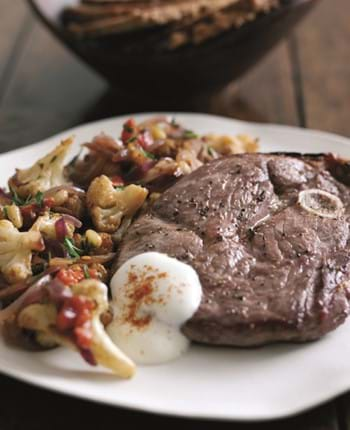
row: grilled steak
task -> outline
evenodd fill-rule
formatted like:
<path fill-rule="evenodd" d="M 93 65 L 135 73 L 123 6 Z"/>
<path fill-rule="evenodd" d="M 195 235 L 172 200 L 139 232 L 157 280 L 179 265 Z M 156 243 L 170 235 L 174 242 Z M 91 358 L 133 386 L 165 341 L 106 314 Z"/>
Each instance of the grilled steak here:
<path fill-rule="evenodd" d="M 199 309 L 183 328 L 183 332 L 192 340 L 211 344 L 249 346 L 279 341 L 304 341 L 316 339 L 339 326 L 349 314 L 350 286 L 349 210 L 350 190 L 341 179 L 348 180 L 347 166 L 328 156 L 306 156 L 275 154 L 243 154 L 217 160 L 202 167 L 170 188 L 158 199 L 149 212 L 141 216 L 130 228 L 121 245 L 118 266 L 134 255 L 148 251 L 156 251 L 170 255 L 193 266 L 198 273 L 203 287 L 203 298 Z M 299 192 L 308 189 L 320 189 L 339 197 L 345 208 L 344 214 L 334 219 L 322 217 L 309 212 L 298 204 Z"/>

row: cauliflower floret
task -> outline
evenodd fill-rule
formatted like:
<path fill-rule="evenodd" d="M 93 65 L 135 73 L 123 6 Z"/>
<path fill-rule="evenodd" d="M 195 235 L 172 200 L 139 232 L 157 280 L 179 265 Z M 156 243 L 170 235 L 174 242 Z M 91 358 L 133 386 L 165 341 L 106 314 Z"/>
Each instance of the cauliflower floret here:
<path fill-rule="evenodd" d="M 118 189 L 114 188 L 112 181 L 106 176 L 103 175 L 94 179 L 89 188 L 87 194 L 87 205 L 95 227 L 98 231 L 102 232 L 113 233 L 117 231 L 124 217 L 131 219 L 138 209 L 140 209 L 146 199 L 148 194 L 148 190 L 140 186 L 135 185 L 131 185 Z"/>
<path fill-rule="evenodd" d="M 222 155 L 226 155 L 237 154 L 248 152 L 248 153 L 257 152 L 259 148 L 258 140 L 246 135 L 231 136 L 225 135 L 217 135 L 211 134 L 206 136 L 205 135 L 205 140 L 208 144 L 210 148 L 212 148 L 217 152 Z"/>
<path fill-rule="evenodd" d="M 53 187 L 61 185 L 67 182 L 64 177 L 64 173 L 63 162 L 73 142 L 72 137 L 63 141 L 52 151 L 47 155 L 36 162 L 32 167 L 25 169 L 17 169 L 15 174 L 9 181 L 9 188 L 16 192 L 19 197 L 26 198 L 29 196 L 34 196 L 39 192 L 43 192 L 48 190 Z"/>
<path fill-rule="evenodd" d="M 31 231 L 22 233 L 18 231 L 10 221 L 6 220 L 0 220 L 0 271 L 9 283 L 15 283 L 25 279 L 32 274 L 31 265 L 32 251 L 40 251 L 44 250 L 44 244 L 40 232 L 36 231 Z"/>
<path fill-rule="evenodd" d="M 7 219 L 6 208 L 6 206 L 8 206 L 12 204 L 12 201 L 10 197 L 6 194 L 2 188 L 0 188 L 0 219 Z"/>
<path fill-rule="evenodd" d="M 58 220 L 62 219 L 62 215 L 50 212 L 46 212 L 46 213 L 38 218 L 31 228 L 31 231 L 38 232 L 42 234 L 44 238 L 53 239 L 58 239 L 57 234 L 56 225 L 55 225 Z M 71 223 L 65 219 L 66 235 L 67 237 L 72 238 L 75 230 L 75 226 Z"/>
<path fill-rule="evenodd" d="M 74 296 L 82 296 L 94 301 L 96 305 L 92 315 L 91 326 L 91 344 L 89 348 L 96 362 L 97 363 L 111 370 L 120 377 L 125 378 L 129 378 L 133 376 L 135 372 L 135 365 L 112 341 L 106 333 L 100 318 L 103 313 L 108 309 L 108 291 L 107 286 L 98 280 L 90 279 L 81 282 L 71 287 Z M 52 304 L 32 304 L 23 309 L 18 316 L 18 325 L 23 328 L 37 331 L 40 335 L 45 337 L 45 343 L 50 342 L 76 349 L 77 347 L 69 336 L 65 336 L 55 328 L 57 319 L 57 312 L 56 307 Z"/>

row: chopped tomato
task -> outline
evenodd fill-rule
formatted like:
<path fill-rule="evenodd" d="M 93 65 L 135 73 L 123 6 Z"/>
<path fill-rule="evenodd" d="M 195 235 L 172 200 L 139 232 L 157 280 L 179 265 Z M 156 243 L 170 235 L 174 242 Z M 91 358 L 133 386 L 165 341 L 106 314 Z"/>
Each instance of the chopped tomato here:
<path fill-rule="evenodd" d="M 78 315 L 77 313 L 76 324 L 78 326 L 83 326 L 85 323 L 91 319 L 91 311 L 92 311 L 94 307 L 94 303 L 91 301 L 84 301 L 79 304 Z"/>
<path fill-rule="evenodd" d="M 96 305 L 94 301 L 84 296 L 79 295 L 65 298 L 63 304 L 59 307 L 56 322 L 57 330 L 74 339 L 76 346 L 82 351 L 88 350 L 91 344 L 92 338 L 92 328 L 91 323 L 93 315 L 92 312 L 95 308 Z M 99 277 L 99 272 L 95 269 L 89 269 L 85 266 L 79 265 L 74 265 L 68 268 L 64 268 L 60 269 L 56 276 L 57 279 L 66 285 L 74 285 L 80 282 L 87 277 L 98 279 Z"/>
<path fill-rule="evenodd" d="M 88 268 L 86 270 L 80 265 L 75 265 L 70 267 L 60 269 L 56 276 L 56 278 L 66 285 L 73 285 L 77 284 L 83 280 L 87 278 L 100 279 L 99 273 L 96 269 Z"/>
<path fill-rule="evenodd" d="M 95 304 L 92 300 L 82 296 L 75 296 L 66 299 L 57 316 L 56 323 L 57 329 L 61 332 L 67 333 L 72 331 L 77 345 L 80 349 L 85 349 L 89 347 L 91 343 L 92 337 L 91 324 L 92 314 Z"/>
<path fill-rule="evenodd" d="M 100 275 L 97 269 L 88 269 L 88 273 L 90 277 L 91 278 L 96 279 L 100 279 Z"/>
<path fill-rule="evenodd" d="M 56 276 L 56 278 L 66 285 L 73 285 L 77 284 L 83 280 L 84 278 L 85 280 L 85 275 L 83 270 L 80 265 L 79 267 L 71 268 L 66 268 L 60 269 Z"/>
<path fill-rule="evenodd" d="M 73 329 L 75 325 L 75 321 L 77 316 L 76 312 L 69 302 L 66 302 L 63 306 L 59 313 L 58 313 L 56 321 L 57 329 L 62 332 L 66 332 L 68 330 Z"/>
<path fill-rule="evenodd" d="M 137 125 L 134 119 L 132 118 L 131 118 L 124 123 L 121 138 L 124 144 L 125 143 L 131 138 L 134 137 L 137 133 Z"/>
<path fill-rule="evenodd" d="M 20 209 L 22 216 L 24 219 L 25 224 L 31 225 L 33 221 L 37 218 L 38 215 L 37 210 L 37 206 L 34 204 L 28 204 L 30 205 L 21 206 Z"/>
<path fill-rule="evenodd" d="M 124 182 L 122 178 L 120 176 L 116 175 L 110 178 L 110 179 L 114 187 L 120 186 L 124 186 Z"/>
<path fill-rule="evenodd" d="M 81 349 L 87 349 L 91 346 L 92 338 L 91 323 L 90 321 L 81 326 L 74 328 L 74 332 L 77 344 Z"/>
<path fill-rule="evenodd" d="M 54 206 L 55 202 L 54 198 L 50 197 L 48 197 L 43 199 L 42 204 L 34 203 L 32 203 L 26 204 L 20 207 L 20 209 L 24 222 L 24 228 L 29 229 L 38 217 L 41 214 L 46 210 L 51 208 Z"/>
<path fill-rule="evenodd" d="M 43 204 L 44 208 L 52 208 L 55 204 L 55 199 L 52 197 L 47 197 L 43 199 Z"/>

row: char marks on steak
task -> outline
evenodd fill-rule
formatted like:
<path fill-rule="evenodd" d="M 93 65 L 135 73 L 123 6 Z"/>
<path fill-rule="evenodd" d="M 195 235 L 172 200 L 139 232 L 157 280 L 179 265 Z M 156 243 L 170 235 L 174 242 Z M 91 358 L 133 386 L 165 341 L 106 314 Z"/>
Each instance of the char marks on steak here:
<path fill-rule="evenodd" d="M 203 288 L 203 298 L 198 311 L 183 327 L 184 333 L 192 340 L 209 344 L 251 346 L 280 341 L 304 341 L 316 339 L 339 326 L 348 315 L 350 294 L 349 223 L 350 188 L 341 182 L 339 174 L 334 178 L 328 168 L 333 172 L 336 159 L 329 160 L 328 156 L 309 156 L 262 154 L 243 154 L 217 160 L 202 167 L 170 188 L 159 198 L 150 211 L 135 221 L 122 242 L 117 267 L 133 256 L 143 252 L 156 251 L 167 254 L 193 266 L 200 278 Z M 297 204 L 299 191 L 318 188 L 338 196 L 345 206 L 345 215 L 337 219 L 322 218 L 306 211 Z"/>

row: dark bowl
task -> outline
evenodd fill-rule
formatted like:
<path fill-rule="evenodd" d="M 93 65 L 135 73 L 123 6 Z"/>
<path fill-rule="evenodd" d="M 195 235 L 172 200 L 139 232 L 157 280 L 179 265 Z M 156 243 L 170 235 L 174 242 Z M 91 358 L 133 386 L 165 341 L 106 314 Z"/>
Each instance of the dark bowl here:
<path fill-rule="evenodd" d="M 232 29 L 200 45 L 186 47 L 166 52 L 142 45 L 142 37 L 136 33 L 122 36 L 114 35 L 92 40 L 84 40 L 73 37 L 65 30 L 60 21 L 60 16 L 65 6 L 77 2 L 77 0 L 27 0 L 40 18 L 63 43 L 114 86 L 130 94 L 157 97 L 172 97 L 179 98 L 185 95 L 215 91 L 241 76 L 260 59 L 293 28 L 296 24 L 319 0 L 282 0 L 282 6 L 267 14 L 260 15 L 253 21 L 245 24 L 238 29 Z M 129 45 L 134 48 L 128 50 Z"/>

